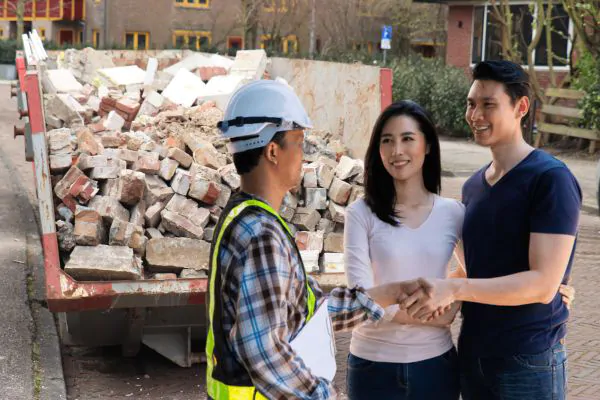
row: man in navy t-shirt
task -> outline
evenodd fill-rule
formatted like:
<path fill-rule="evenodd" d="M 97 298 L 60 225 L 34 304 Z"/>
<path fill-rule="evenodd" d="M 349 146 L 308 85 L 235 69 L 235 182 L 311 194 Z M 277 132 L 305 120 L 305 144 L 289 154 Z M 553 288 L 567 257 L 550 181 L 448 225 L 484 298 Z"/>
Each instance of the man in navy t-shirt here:
<path fill-rule="evenodd" d="M 426 319 L 434 311 L 455 301 L 462 301 L 463 323 L 459 339 L 462 396 L 465 400 L 512 399 L 566 399 L 566 353 L 564 341 L 568 311 L 557 288 L 569 278 L 575 247 L 581 201 L 581 190 L 576 180 L 565 164 L 544 152 L 533 148 L 523 139 L 522 127 L 530 108 L 530 88 L 528 75 L 519 65 L 506 61 L 490 61 L 477 64 L 473 70 L 473 82 L 468 96 L 466 118 L 478 144 L 490 148 L 493 161 L 474 174 L 463 186 L 463 202 L 466 207 L 463 236 L 466 277 L 434 281 L 433 295 L 428 297 L 417 294 L 408 298 L 403 305 L 413 316 Z"/>

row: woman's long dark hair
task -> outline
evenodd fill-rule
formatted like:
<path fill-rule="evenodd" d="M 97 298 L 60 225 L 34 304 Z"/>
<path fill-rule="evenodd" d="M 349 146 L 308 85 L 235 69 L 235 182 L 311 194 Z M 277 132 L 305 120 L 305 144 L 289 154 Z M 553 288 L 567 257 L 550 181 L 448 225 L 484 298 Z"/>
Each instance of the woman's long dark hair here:
<path fill-rule="evenodd" d="M 428 112 L 418 104 L 409 100 L 403 100 L 392 104 L 385 109 L 376 121 L 365 157 L 365 170 L 364 174 L 365 188 L 365 200 L 367 204 L 379 219 L 394 226 L 399 226 L 394 209 L 396 198 L 395 186 L 392 177 L 384 167 L 379 151 L 382 132 L 385 125 L 392 118 L 400 116 L 407 116 L 415 120 L 424 136 L 429 147 L 429 153 L 425 155 L 422 171 L 425 188 L 432 193 L 439 194 L 441 189 L 441 170 L 440 147 L 436 128 Z"/>

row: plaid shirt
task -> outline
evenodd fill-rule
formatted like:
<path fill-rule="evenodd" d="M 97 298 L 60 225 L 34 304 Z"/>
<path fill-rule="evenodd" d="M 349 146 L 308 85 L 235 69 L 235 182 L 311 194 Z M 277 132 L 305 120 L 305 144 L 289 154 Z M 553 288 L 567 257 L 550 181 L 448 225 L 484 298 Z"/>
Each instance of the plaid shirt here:
<path fill-rule="evenodd" d="M 222 322 L 228 345 L 249 374 L 256 388 L 270 399 L 326 399 L 335 397 L 335 392 L 329 381 L 312 375 L 303 362 L 290 347 L 290 342 L 304 326 L 307 308 L 306 279 L 299 256 L 284 230 L 275 218 L 263 212 L 251 210 L 232 223 L 231 232 L 221 243 L 219 254 L 223 286 L 220 291 L 223 305 Z M 361 288 L 350 289 L 339 287 L 330 292 L 328 307 L 334 330 L 339 331 L 352 329 L 368 319 L 380 320 L 385 312 Z M 323 303 L 325 296 L 316 282 L 309 277 L 310 283 L 317 300 L 317 307 Z"/>

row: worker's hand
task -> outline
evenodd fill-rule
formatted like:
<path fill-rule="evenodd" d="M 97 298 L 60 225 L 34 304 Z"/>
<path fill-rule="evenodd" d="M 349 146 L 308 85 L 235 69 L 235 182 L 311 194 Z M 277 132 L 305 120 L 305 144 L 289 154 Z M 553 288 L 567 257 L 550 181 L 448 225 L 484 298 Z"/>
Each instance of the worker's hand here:
<path fill-rule="evenodd" d="M 395 282 L 382 285 L 367 290 L 367 292 L 380 306 L 385 307 L 395 304 L 399 304 L 403 301 L 409 298 L 414 298 L 429 297 L 433 288 L 425 279 L 420 278 L 414 280 Z"/>
<path fill-rule="evenodd" d="M 575 297 L 575 292 L 576 292 L 574 287 L 569 285 L 563 285 L 561 284 L 559 288 L 559 292 L 562 296 L 562 300 L 566 307 L 570 310 L 573 303 L 574 303 Z"/>
<path fill-rule="evenodd" d="M 436 314 L 441 315 L 455 300 L 455 295 L 458 288 L 452 279 L 443 280 L 442 278 L 437 280 L 426 280 L 425 286 L 428 287 L 428 296 L 424 296 L 418 292 L 416 292 L 404 299 L 399 303 L 401 308 L 407 311 L 408 315 L 424 322 L 432 319 Z"/>

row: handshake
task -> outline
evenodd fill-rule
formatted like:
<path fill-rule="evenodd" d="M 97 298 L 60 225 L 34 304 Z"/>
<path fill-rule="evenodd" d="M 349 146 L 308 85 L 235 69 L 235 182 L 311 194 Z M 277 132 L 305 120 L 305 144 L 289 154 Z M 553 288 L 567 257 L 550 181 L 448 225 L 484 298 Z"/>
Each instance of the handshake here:
<path fill-rule="evenodd" d="M 398 304 L 402 310 L 406 311 L 408 315 L 423 322 L 427 322 L 440 316 L 451 309 L 451 305 L 456 301 L 455 296 L 458 289 L 455 281 L 451 279 L 430 279 L 420 278 L 415 280 L 396 282 L 382 285 L 369 291 L 375 301 L 384 307 L 394 304 Z"/>

